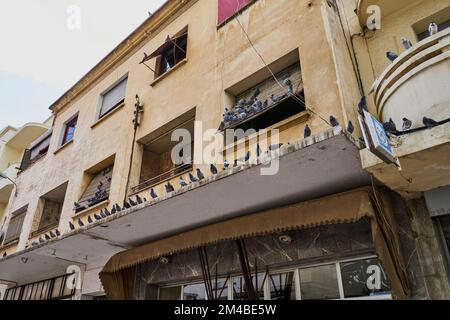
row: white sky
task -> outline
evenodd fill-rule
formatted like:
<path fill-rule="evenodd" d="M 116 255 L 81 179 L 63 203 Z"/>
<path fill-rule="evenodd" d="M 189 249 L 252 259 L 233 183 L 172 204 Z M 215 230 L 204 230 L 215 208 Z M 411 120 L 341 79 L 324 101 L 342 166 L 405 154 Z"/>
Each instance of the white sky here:
<path fill-rule="evenodd" d="M 0 129 L 8 124 L 19 126 L 28 121 L 43 121 L 49 114 L 48 106 L 53 102 L 77 81 L 141 23 L 147 18 L 149 11 L 153 12 L 166 0 L 0 0 L 0 96 Z M 68 21 L 75 16 L 67 12 L 73 4 L 80 9 L 80 30 L 69 30 Z"/>

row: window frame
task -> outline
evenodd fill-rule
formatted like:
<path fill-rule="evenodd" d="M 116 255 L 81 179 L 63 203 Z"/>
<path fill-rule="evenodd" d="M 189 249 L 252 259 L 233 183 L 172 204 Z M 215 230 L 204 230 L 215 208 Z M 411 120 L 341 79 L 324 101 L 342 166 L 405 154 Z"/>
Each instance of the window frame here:
<path fill-rule="evenodd" d="M 96 115 L 96 121 L 98 121 L 105 118 L 119 108 L 120 106 L 125 104 L 126 95 L 126 91 L 128 86 L 129 74 L 127 73 L 121 77 L 116 81 L 100 94 Z M 123 98 L 106 111 L 107 112 L 102 113 L 104 99 L 107 94 L 120 85 L 120 84 L 125 81 L 126 82 L 124 91 Z"/>
<path fill-rule="evenodd" d="M 161 78 L 175 69 L 186 60 L 188 56 L 189 40 L 189 32 L 188 25 L 179 32 L 171 38 L 170 42 L 175 42 L 170 48 L 166 49 L 160 54 L 155 58 L 154 80 Z M 172 54 L 174 59 L 173 65 L 168 68 L 163 69 L 165 65 L 164 62 L 165 53 Z M 183 53 L 181 53 L 181 56 L 177 56 L 177 48 L 186 51 Z M 185 42 L 185 47 L 181 47 L 180 42 Z"/>

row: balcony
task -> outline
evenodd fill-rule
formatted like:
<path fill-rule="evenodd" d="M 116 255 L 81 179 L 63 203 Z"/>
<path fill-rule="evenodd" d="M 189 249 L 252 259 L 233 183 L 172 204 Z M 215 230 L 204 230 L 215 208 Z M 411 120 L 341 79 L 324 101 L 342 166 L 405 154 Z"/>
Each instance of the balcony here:
<path fill-rule="evenodd" d="M 450 30 L 447 29 L 418 43 L 408 50 L 402 53 L 396 61 L 386 69 L 373 85 L 375 95 L 374 99 L 379 117 L 385 122 L 392 118 L 397 124 L 401 124 L 404 116 L 420 127 L 424 116 L 441 121 L 450 117 L 450 73 Z"/>
<path fill-rule="evenodd" d="M 13 183 L 7 179 L 0 179 L 0 204 L 6 205 L 8 204 L 11 193 L 14 187 Z M 13 180 L 15 180 L 18 171 L 17 167 L 20 163 L 16 163 L 9 166 L 3 173 L 7 176 Z"/>

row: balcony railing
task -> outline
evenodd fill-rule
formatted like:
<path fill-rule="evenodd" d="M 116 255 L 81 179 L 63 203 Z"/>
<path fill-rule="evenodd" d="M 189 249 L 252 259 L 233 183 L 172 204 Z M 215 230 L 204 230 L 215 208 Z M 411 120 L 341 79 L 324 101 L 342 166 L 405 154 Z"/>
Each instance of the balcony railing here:
<path fill-rule="evenodd" d="M 190 164 L 185 164 L 178 167 L 172 169 L 159 175 L 149 179 L 138 185 L 132 188 L 132 193 L 137 193 L 156 186 L 161 184 L 176 177 L 186 173 L 192 171 L 194 165 Z"/>

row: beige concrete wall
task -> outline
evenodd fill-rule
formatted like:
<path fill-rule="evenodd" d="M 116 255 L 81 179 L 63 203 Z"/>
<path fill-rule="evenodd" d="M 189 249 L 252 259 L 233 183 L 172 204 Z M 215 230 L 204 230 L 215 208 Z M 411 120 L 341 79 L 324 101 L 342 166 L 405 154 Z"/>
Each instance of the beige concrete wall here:
<path fill-rule="evenodd" d="M 39 197 L 68 181 L 68 186 L 59 229 L 62 233 L 68 230 L 68 223 L 73 217 L 73 203 L 78 200 L 83 191 L 84 171 L 114 154 L 115 160 L 110 198 L 110 204 L 121 203 L 124 197 L 131 151 L 133 133 L 132 120 L 136 93 L 140 96 L 144 106 L 143 118 L 137 133 L 138 140 L 191 109 L 196 107 L 196 120 L 203 121 L 203 129 L 218 128 L 224 108 L 229 99 L 224 91 L 262 69 L 264 66 L 237 21 L 233 20 L 217 30 L 217 1 L 199 0 L 173 21 L 161 28 L 117 65 L 113 67 L 83 93 L 75 98 L 55 116 L 53 135 L 48 155 L 18 176 L 17 182 L 21 190 L 11 204 L 11 212 L 28 204 L 28 211 L 18 249 L 23 249 L 27 243 L 34 216 L 37 210 Z M 259 0 L 243 13 L 239 18 L 258 52 L 270 63 L 295 50 L 299 52 L 307 104 L 324 118 L 334 115 L 343 121 L 355 115 L 346 115 L 357 100 L 357 88 L 346 46 L 340 43 L 342 30 L 334 28 L 338 23 L 324 0 Z M 187 25 L 189 29 L 187 63 L 174 70 L 158 83 L 151 85 L 154 77 L 152 72 L 140 64 L 144 52 L 151 53 L 164 42 L 167 36 L 176 34 Z M 128 78 L 125 105 L 94 126 L 101 93 L 128 72 Z M 59 150 L 59 141 L 66 121 L 76 113 L 80 114 L 73 142 Z M 285 143 L 303 138 L 304 121 L 294 121 L 294 125 L 287 125 L 282 136 Z M 132 164 L 131 186 L 138 184 L 142 152 L 142 148 L 136 148 Z M 329 126 L 312 112 L 308 122 L 314 133 L 327 130 Z M 202 166 L 203 173 L 210 172 L 206 166 Z M 163 188 L 159 187 L 158 193 L 163 194 Z"/>

